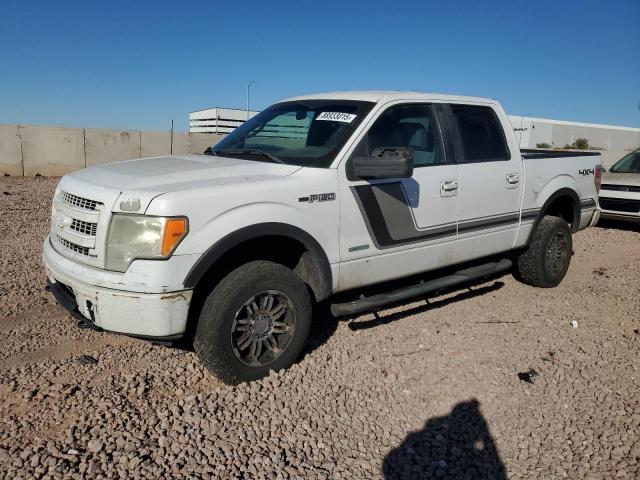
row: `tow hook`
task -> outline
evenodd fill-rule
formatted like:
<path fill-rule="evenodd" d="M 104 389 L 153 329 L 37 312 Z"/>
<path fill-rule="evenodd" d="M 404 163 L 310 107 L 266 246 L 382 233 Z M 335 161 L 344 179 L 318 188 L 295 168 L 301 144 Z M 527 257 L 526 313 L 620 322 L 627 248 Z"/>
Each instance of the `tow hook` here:
<path fill-rule="evenodd" d="M 95 320 L 94 307 L 91 301 L 86 301 L 86 307 L 91 319 L 89 320 L 82 318 L 77 321 L 77 326 L 82 329 L 89 329 L 100 332 L 104 330 L 95 324 Z"/>
<path fill-rule="evenodd" d="M 100 327 L 99 327 L 90 321 L 82 319 L 83 320 L 78 320 L 76 324 L 78 328 L 84 329 L 88 329 L 100 332 L 104 330 Z"/>

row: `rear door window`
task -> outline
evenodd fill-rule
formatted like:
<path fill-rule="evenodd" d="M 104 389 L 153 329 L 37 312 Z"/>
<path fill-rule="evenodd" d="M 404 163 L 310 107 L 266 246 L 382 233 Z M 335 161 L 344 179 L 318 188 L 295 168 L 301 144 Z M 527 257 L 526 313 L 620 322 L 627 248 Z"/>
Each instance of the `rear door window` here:
<path fill-rule="evenodd" d="M 496 114 L 492 108 L 483 106 L 461 105 L 450 105 L 459 141 L 462 158 L 458 159 L 459 163 L 467 163 L 505 161 L 510 159 L 510 154 L 506 142 L 503 129 Z"/>

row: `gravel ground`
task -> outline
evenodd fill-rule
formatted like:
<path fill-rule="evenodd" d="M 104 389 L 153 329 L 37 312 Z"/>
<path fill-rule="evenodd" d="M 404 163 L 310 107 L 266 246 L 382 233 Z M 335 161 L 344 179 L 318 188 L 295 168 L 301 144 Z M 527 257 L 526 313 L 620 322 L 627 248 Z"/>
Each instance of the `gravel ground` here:
<path fill-rule="evenodd" d="M 49 225 L 49 206 L 55 179 L 0 179 L 0 377 L 0 479 L 47 478 L 443 478 L 494 479 L 509 478 L 640 479 L 640 229 L 611 224 L 575 235 L 575 255 L 567 278 L 557 289 L 537 289 L 522 285 L 509 276 L 466 290 L 341 322 L 319 317 L 304 358 L 289 370 L 272 374 L 261 381 L 234 387 L 224 386 L 204 370 L 192 352 L 159 346 L 121 336 L 80 330 L 43 290 L 44 277 L 40 262 L 41 245 Z M 537 371 L 531 384 L 518 378 L 518 372 Z M 78 360 L 84 354 L 98 361 L 87 366 Z"/>

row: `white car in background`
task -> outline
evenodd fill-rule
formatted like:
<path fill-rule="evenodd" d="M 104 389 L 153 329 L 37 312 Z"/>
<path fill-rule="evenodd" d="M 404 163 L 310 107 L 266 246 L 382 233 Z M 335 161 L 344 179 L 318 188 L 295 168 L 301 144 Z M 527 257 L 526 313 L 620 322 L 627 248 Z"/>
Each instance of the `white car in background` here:
<path fill-rule="evenodd" d="M 640 150 L 627 154 L 604 173 L 599 197 L 599 201 L 602 211 L 601 218 L 640 222 Z"/>

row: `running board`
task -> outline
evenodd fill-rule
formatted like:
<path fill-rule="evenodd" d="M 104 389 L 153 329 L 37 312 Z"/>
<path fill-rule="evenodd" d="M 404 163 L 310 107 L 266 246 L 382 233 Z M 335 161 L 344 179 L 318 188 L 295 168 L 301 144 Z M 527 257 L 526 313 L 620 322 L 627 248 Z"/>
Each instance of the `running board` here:
<path fill-rule="evenodd" d="M 513 264 L 511 260 L 506 258 L 498 261 L 464 269 L 447 276 L 427 281 L 422 281 L 417 284 L 384 293 L 378 294 L 348 302 L 331 304 L 331 314 L 337 317 L 372 311 L 382 306 L 399 302 L 429 293 L 439 291 L 498 274 L 509 270 Z"/>

